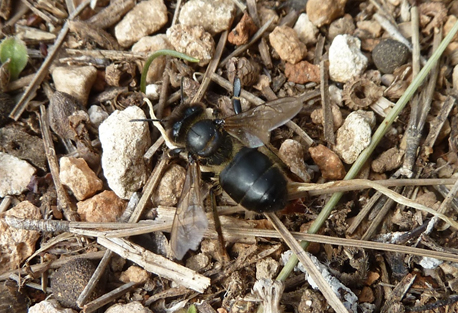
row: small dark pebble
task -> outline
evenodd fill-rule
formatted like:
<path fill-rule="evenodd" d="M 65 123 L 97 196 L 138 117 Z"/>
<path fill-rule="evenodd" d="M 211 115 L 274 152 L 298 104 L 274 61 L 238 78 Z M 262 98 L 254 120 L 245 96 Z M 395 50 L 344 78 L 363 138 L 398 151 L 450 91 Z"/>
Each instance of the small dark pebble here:
<path fill-rule="evenodd" d="M 79 309 L 76 302 L 81 293 L 84 289 L 95 271 L 96 267 L 92 262 L 86 259 L 81 258 L 70 261 L 61 267 L 51 278 L 51 285 L 55 299 L 57 299 L 61 305 L 68 308 Z M 93 293 L 89 296 L 89 301 L 96 299 L 104 293 L 104 283 L 99 283 L 100 285 L 95 288 Z"/>
<path fill-rule="evenodd" d="M 407 47 L 403 44 L 397 41 L 390 39 L 386 39 L 381 42 L 373 49 L 372 54 L 373 61 L 377 68 L 379 70 L 383 73 L 390 74 L 397 68 L 402 65 L 406 62 L 409 55 L 409 51 Z"/>

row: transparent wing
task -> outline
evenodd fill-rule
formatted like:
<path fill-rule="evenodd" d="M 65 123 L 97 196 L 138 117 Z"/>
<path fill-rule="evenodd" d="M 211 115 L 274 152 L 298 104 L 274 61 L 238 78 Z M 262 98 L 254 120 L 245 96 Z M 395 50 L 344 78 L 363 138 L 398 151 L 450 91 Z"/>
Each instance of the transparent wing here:
<path fill-rule="evenodd" d="M 196 162 L 191 162 L 187 171 L 185 182 L 181 196 L 177 206 L 177 210 L 174 219 L 172 228 L 170 245 L 176 259 L 181 260 L 188 250 L 195 250 L 199 245 L 208 226 L 208 221 L 204 210 L 202 197 L 200 187 L 200 171 Z"/>
<path fill-rule="evenodd" d="M 256 107 L 237 115 L 231 116 L 224 120 L 224 127 L 226 131 L 249 147 L 254 148 L 261 146 L 269 142 L 270 135 L 270 131 L 284 124 L 296 115 L 302 108 L 302 101 L 294 97 L 288 97 L 271 101 L 265 104 Z"/>

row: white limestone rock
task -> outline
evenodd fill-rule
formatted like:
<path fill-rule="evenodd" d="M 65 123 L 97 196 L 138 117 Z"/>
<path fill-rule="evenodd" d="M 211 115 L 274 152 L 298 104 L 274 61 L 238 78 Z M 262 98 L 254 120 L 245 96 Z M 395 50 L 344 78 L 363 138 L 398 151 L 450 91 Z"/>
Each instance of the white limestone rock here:
<path fill-rule="evenodd" d="M 143 111 L 138 106 L 131 106 L 122 111 L 115 110 L 99 127 L 99 136 L 102 147 L 102 168 L 110 188 L 122 199 L 129 199 L 133 193 L 142 187 L 146 181 L 149 174 L 143 156 L 145 152 L 150 146 L 150 136 L 148 124 L 144 122 L 129 122 L 133 119 L 145 119 L 146 117 Z"/>
<path fill-rule="evenodd" d="M 370 144 L 372 132 L 371 130 L 375 125 L 375 112 L 359 110 L 351 113 L 347 117 L 343 125 L 338 129 L 336 137 L 336 145 L 334 150 L 346 164 L 350 164 L 354 163 L 362 151 Z"/>
<path fill-rule="evenodd" d="M 53 70 L 52 74 L 53 80 L 58 91 L 66 93 L 74 97 L 79 101 L 81 105 L 86 106 L 88 97 L 92 87 L 97 77 L 97 71 L 95 67 L 91 66 L 86 66 L 80 67 L 72 66 L 70 67 L 57 67 Z"/>
<path fill-rule="evenodd" d="M 293 29 L 295 30 L 300 40 L 306 45 L 316 44 L 317 40 L 318 28 L 310 21 L 307 14 L 306 13 L 302 13 L 299 17 Z"/>
<path fill-rule="evenodd" d="M 184 4 L 180 12 L 179 19 L 180 24 L 188 26 L 202 26 L 207 31 L 213 35 L 229 29 L 235 16 L 236 8 L 232 0 L 190 0 Z"/>
<path fill-rule="evenodd" d="M 6 153 L 0 152 L 0 197 L 4 197 L 8 195 L 18 195 L 27 190 L 27 186 L 30 182 L 32 177 L 36 170 L 36 169 L 27 162 L 20 159 L 16 157 Z"/>
<path fill-rule="evenodd" d="M 361 43 L 358 38 L 348 35 L 339 35 L 334 38 L 329 50 L 329 68 L 330 78 L 335 81 L 344 83 L 359 75 L 364 71 L 368 64 L 368 58 L 360 51 Z"/>
<path fill-rule="evenodd" d="M 109 116 L 107 112 L 103 110 L 100 106 L 94 105 L 92 105 L 88 110 L 89 119 L 94 126 L 99 127 L 102 122 Z"/>
<path fill-rule="evenodd" d="M 180 24 L 176 24 L 167 30 L 167 36 L 170 42 L 174 47 L 176 51 L 193 57 L 199 59 L 199 66 L 203 66 L 209 63 L 213 56 L 215 49 L 215 43 L 213 38 L 210 33 L 206 32 L 202 26 L 188 26 Z"/>
<path fill-rule="evenodd" d="M 147 1 L 141 1 L 130 11 L 124 17 L 115 27 L 115 36 L 119 44 L 124 47 L 128 47 L 139 40 L 141 38 L 152 34 L 157 31 L 166 24 L 168 20 L 166 7 L 163 0 L 149 0 Z"/>
<path fill-rule="evenodd" d="M 124 313 L 129 312 L 134 313 L 151 313 L 153 312 L 149 309 L 145 307 L 139 302 L 134 301 L 136 302 L 131 302 L 127 304 L 115 304 L 108 308 L 105 312 L 106 313 Z"/>

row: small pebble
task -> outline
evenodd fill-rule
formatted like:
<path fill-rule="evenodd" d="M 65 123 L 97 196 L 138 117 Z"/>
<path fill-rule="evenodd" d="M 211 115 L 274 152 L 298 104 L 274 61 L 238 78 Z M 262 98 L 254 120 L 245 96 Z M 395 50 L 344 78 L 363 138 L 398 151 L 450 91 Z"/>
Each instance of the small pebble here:
<path fill-rule="evenodd" d="M 126 270 L 126 271 L 122 272 L 119 278 L 119 280 L 125 283 L 134 282 L 140 283 L 144 283 L 149 279 L 150 275 L 147 271 L 140 267 L 133 265 Z"/>
<path fill-rule="evenodd" d="M 177 164 L 172 164 L 163 175 L 160 181 L 156 192 L 154 196 L 154 203 L 158 205 L 169 206 L 175 206 L 180 198 L 184 183 L 186 175 L 186 170 L 181 166 Z"/>
<path fill-rule="evenodd" d="M 115 304 L 109 307 L 105 312 L 106 313 L 124 313 L 128 312 L 135 313 L 153 313 L 153 311 L 152 311 L 146 307 L 144 307 L 140 302 L 134 301 L 136 302 L 131 302 L 127 304 Z"/>
<path fill-rule="evenodd" d="M 202 26 L 189 26 L 178 24 L 171 27 L 167 30 L 167 35 L 170 42 L 177 51 L 196 58 L 200 60 L 199 65 L 202 66 L 208 64 L 213 56 L 215 48 L 215 43 L 213 38 L 210 33 L 206 32 Z"/>
<path fill-rule="evenodd" d="M 375 124 L 375 114 L 372 112 L 359 110 L 353 112 L 348 115 L 342 127 L 338 129 L 336 137 L 336 145 L 333 150 L 338 154 L 343 161 L 348 164 L 353 164 L 356 160 L 361 152 L 370 144 L 372 131 L 370 130 Z"/>
<path fill-rule="evenodd" d="M 319 167 L 323 178 L 333 181 L 334 180 L 340 180 L 344 178 L 346 174 L 345 168 L 342 162 L 338 156 L 332 151 L 326 147 L 320 144 L 319 146 L 309 148 L 309 152 L 316 165 Z"/>
<path fill-rule="evenodd" d="M 115 26 L 115 36 L 121 46 L 128 47 L 139 40 L 143 37 L 150 35 L 157 31 L 168 22 L 167 9 L 163 0 L 149 0 L 139 2 L 133 9 L 129 11 L 119 23 Z"/>
<path fill-rule="evenodd" d="M 336 20 L 331 23 L 329 29 L 327 36 L 330 41 L 333 41 L 336 36 L 341 35 L 353 35 L 353 34 L 355 30 L 355 24 L 354 24 L 352 16 L 346 13 L 343 17 Z"/>
<path fill-rule="evenodd" d="M 373 61 L 377 68 L 379 70 L 383 73 L 393 73 L 394 70 L 400 66 L 406 63 L 407 59 L 409 55 L 409 51 L 407 47 L 403 44 L 395 40 L 387 39 L 382 41 L 373 49 L 372 54 Z"/>
<path fill-rule="evenodd" d="M 86 106 L 88 97 L 92 87 L 97 77 L 97 72 L 96 68 L 92 66 L 77 67 L 71 66 L 73 67 L 57 67 L 53 70 L 52 75 L 55 86 L 57 91 L 63 92 L 68 94 L 74 97 L 78 100 L 81 105 Z"/>
<path fill-rule="evenodd" d="M 35 173 L 36 169 L 27 162 L 20 159 L 16 157 L 6 153 L 0 152 L 0 197 L 2 198 L 8 195 L 18 195 L 25 191 L 32 178 L 33 174 Z"/>
<path fill-rule="evenodd" d="M 126 202 L 120 199 L 114 192 L 105 190 L 101 193 L 94 196 L 88 199 L 77 203 L 78 210 L 77 211 L 80 216 L 82 221 L 93 222 L 114 222 L 121 216 L 124 211 L 126 207 Z"/>
<path fill-rule="evenodd" d="M 362 73 L 368 65 L 368 59 L 360 52 L 361 43 L 358 38 L 347 35 L 339 35 L 334 38 L 329 50 L 329 71 L 331 79 L 337 82 L 346 82 Z"/>
<path fill-rule="evenodd" d="M 24 260 L 34 253 L 37 240 L 41 237 L 40 233 L 36 231 L 22 229 L 18 229 L 8 226 L 5 221 L 0 220 L 0 265 L 1 263 L 0 273 L 3 273 L 7 271 L 17 269 Z M 42 217 L 40 209 L 28 201 L 21 202 L 11 209 L 4 213 L 5 216 L 13 216 L 19 218 L 40 220 Z"/>
<path fill-rule="evenodd" d="M 297 141 L 290 139 L 286 139 L 282 144 L 279 150 L 279 154 L 284 162 L 288 165 L 292 173 L 296 174 L 299 177 L 305 182 L 310 182 L 311 177 L 307 170 L 307 166 L 304 161 L 304 152 L 301 144 Z"/>
<path fill-rule="evenodd" d="M 300 41 L 298 37 L 296 32 L 289 26 L 284 25 L 282 26 L 277 26 L 274 31 L 269 34 L 269 40 L 272 46 L 278 54 L 282 60 L 286 61 L 290 63 L 295 64 L 302 60 L 306 56 L 307 50 L 306 46 Z"/>
<path fill-rule="evenodd" d="M 250 16 L 246 11 L 240 21 L 232 31 L 228 35 L 228 41 L 233 44 L 237 46 L 242 45 L 247 43 L 252 35 L 258 30 L 258 28 Z"/>
<path fill-rule="evenodd" d="M 261 21 L 261 25 L 263 25 L 269 21 L 270 19 L 274 19 L 273 20 L 268 29 L 268 31 L 273 31 L 274 29 L 278 24 L 280 20 L 280 18 L 275 10 L 268 8 L 262 5 L 259 9 L 258 13 Z"/>
<path fill-rule="evenodd" d="M 297 34 L 299 39 L 306 45 L 311 45 L 316 43 L 317 39 L 317 35 L 319 31 L 317 27 L 310 21 L 308 15 L 305 13 L 301 13 L 293 29 L 295 30 Z"/>
<path fill-rule="evenodd" d="M 98 128 L 103 121 L 107 118 L 108 118 L 109 114 L 105 111 L 99 106 L 95 105 L 92 105 L 88 110 L 88 112 L 89 118 L 92 124 Z"/>
<path fill-rule="evenodd" d="M 158 50 L 165 49 L 173 50 L 173 47 L 165 34 L 157 34 L 159 35 L 143 37 L 136 43 L 132 47 L 132 52 L 139 53 L 144 53 L 151 54 Z M 159 56 L 152 62 L 148 70 L 146 81 L 148 84 L 161 80 L 166 64 L 166 56 Z M 139 68 L 143 69 L 144 61 L 138 62 Z"/>
<path fill-rule="evenodd" d="M 365 31 L 373 38 L 378 38 L 381 34 L 382 28 L 380 24 L 376 21 L 372 20 L 366 20 L 362 21 L 358 21 L 357 24 L 358 29 Z"/>
<path fill-rule="evenodd" d="M 130 199 L 131 195 L 143 186 L 147 179 L 148 175 L 147 165 L 143 159 L 144 154 L 150 146 L 150 136 L 148 124 L 143 122 L 129 122 L 133 119 L 145 119 L 146 117 L 142 109 L 136 106 L 131 106 L 122 111 L 115 110 L 99 127 L 99 136 L 102 148 L 102 166 L 103 172 L 111 189 L 122 199 Z"/>
<path fill-rule="evenodd" d="M 404 152 L 400 151 L 397 147 L 394 147 L 386 151 L 385 151 L 372 162 L 371 167 L 374 172 L 379 173 L 383 173 L 387 171 L 391 171 L 398 168 L 402 165 L 403 160 Z"/>
<path fill-rule="evenodd" d="M 28 313 L 45 313 L 43 312 L 50 313 L 76 313 L 76 311 L 72 309 L 68 308 L 62 308 L 58 301 L 54 299 L 48 299 L 50 300 L 45 300 L 35 304 L 29 308 Z"/>
<path fill-rule="evenodd" d="M 256 278 L 257 280 L 264 279 L 272 279 L 277 275 L 280 266 L 278 262 L 272 258 L 268 257 L 263 259 L 256 263 Z"/>
<path fill-rule="evenodd" d="M 180 11 L 179 20 L 180 24 L 187 26 L 201 26 L 208 32 L 213 35 L 229 29 L 235 16 L 236 10 L 235 3 L 231 0 L 190 0 L 184 4 Z"/>
<path fill-rule="evenodd" d="M 308 15 L 310 20 L 315 26 L 320 27 L 329 24 L 337 18 L 343 15 L 345 7 L 347 0 L 308 0 L 306 6 L 306 11 Z"/>
<path fill-rule="evenodd" d="M 77 200 L 83 200 L 94 195 L 98 191 L 102 190 L 103 186 L 103 182 L 97 176 L 89 167 L 85 160 L 81 158 L 69 157 L 63 157 L 59 160 L 60 164 L 60 170 L 59 177 L 62 183 L 68 187 L 74 194 Z"/>
<path fill-rule="evenodd" d="M 343 123 L 343 119 L 342 114 L 340 109 L 336 104 L 332 104 L 331 110 L 333 117 L 333 126 L 334 130 L 337 130 Z M 312 122 L 317 125 L 323 125 L 324 120 L 323 115 L 323 109 L 320 108 L 313 111 L 312 110 L 311 116 Z"/>
<path fill-rule="evenodd" d="M 286 63 L 285 68 L 285 74 L 289 82 L 293 82 L 299 84 L 304 84 L 310 82 L 316 82 L 316 83 L 320 82 L 320 70 L 319 66 L 310 63 L 306 61 L 302 61 L 295 64 Z"/>
<path fill-rule="evenodd" d="M 51 285 L 54 297 L 57 299 L 62 306 L 80 310 L 76 302 L 81 293 L 84 289 L 95 271 L 97 266 L 87 259 L 79 258 L 77 259 L 71 260 L 58 269 L 51 277 Z M 94 289 L 94 290 L 88 299 L 90 301 L 94 300 L 104 292 L 104 288 L 100 287 Z"/>
<path fill-rule="evenodd" d="M 188 268 L 197 272 L 202 272 L 202 270 L 206 269 L 210 264 L 211 266 L 211 261 L 210 257 L 206 254 L 202 253 L 198 253 L 198 254 L 190 256 L 186 261 L 186 268 Z"/>

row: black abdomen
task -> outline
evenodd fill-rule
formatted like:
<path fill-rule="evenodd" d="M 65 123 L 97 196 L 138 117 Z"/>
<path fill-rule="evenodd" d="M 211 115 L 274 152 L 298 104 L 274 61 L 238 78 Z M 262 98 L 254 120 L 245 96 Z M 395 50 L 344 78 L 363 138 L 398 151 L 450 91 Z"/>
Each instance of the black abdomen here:
<path fill-rule="evenodd" d="M 219 180 L 222 187 L 232 199 L 247 209 L 258 212 L 271 212 L 283 209 L 287 201 L 287 182 L 282 172 L 272 162 L 267 156 L 255 149 L 243 147 L 235 156 L 233 159 L 220 174 Z"/>

